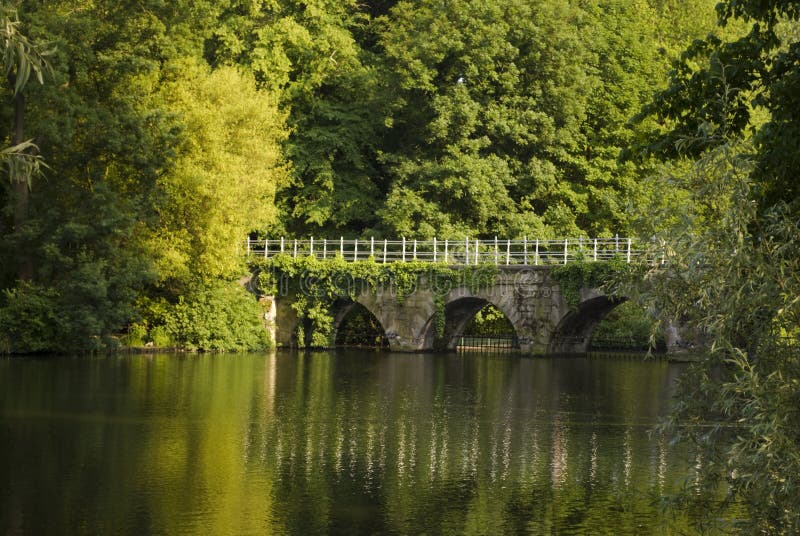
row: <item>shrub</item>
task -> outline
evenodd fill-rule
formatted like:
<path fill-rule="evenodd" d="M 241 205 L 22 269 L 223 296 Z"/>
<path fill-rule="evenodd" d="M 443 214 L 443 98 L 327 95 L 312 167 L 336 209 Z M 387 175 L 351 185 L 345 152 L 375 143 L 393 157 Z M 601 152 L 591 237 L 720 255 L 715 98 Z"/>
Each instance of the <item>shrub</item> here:
<path fill-rule="evenodd" d="M 0 309 L 0 350 L 8 352 L 25 353 L 52 350 L 58 346 L 59 334 L 62 328 L 59 317 L 59 295 L 55 289 L 28 283 L 21 283 L 16 287 L 3 291 L 4 304 Z"/>
<path fill-rule="evenodd" d="M 148 339 L 157 347 L 175 346 L 190 350 L 217 351 L 242 351 L 267 349 L 272 345 L 263 323 L 263 310 L 252 295 L 235 282 L 214 281 L 197 283 L 174 304 L 170 304 L 163 300 L 142 303 L 142 311 L 151 327 Z"/>

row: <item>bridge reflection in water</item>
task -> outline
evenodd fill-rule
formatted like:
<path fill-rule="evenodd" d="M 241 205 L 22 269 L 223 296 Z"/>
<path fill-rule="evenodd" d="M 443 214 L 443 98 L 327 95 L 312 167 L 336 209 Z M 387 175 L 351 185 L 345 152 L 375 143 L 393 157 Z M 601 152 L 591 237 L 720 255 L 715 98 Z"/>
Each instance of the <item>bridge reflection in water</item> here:
<path fill-rule="evenodd" d="M 665 407 L 678 367 L 664 363 L 592 362 L 581 359 L 525 359 L 471 356 L 406 356 L 319 352 L 280 362 L 281 384 L 292 393 L 290 397 L 276 396 L 275 418 L 249 440 L 253 457 L 271 456 L 277 473 L 293 476 L 285 498 L 314 497 L 313 503 L 331 501 L 329 493 L 342 494 L 369 511 L 381 510 L 386 533 L 464 533 L 470 525 L 476 534 L 514 532 L 513 527 L 525 526 L 532 535 L 555 530 L 617 528 L 621 533 L 649 526 L 654 533 L 662 515 L 651 499 L 679 486 L 684 475 L 678 451 L 661 438 L 647 434 Z M 348 367 L 361 360 L 359 366 L 367 369 L 357 386 L 331 378 L 331 367 Z"/>

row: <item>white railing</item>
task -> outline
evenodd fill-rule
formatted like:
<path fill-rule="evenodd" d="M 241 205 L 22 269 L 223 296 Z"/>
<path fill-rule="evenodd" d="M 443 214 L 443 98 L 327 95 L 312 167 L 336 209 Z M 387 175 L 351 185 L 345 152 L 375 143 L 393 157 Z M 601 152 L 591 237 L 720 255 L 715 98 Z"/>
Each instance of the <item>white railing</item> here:
<path fill-rule="evenodd" d="M 481 240 L 468 238 L 461 240 L 429 240 L 346 239 L 342 237 L 332 240 L 315 238 L 303 239 L 247 239 L 247 255 L 268 258 L 281 254 L 286 254 L 296 257 L 314 256 L 318 259 L 330 259 L 340 256 L 349 262 L 372 258 L 375 262 L 384 263 L 417 261 L 467 265 L 490 263 L 497 265 L 521 265 L 528 266 L 562 264 L 581 259 L 588 261 L 607 261 L 618 257 L 628 262 L 645 254 L 650 251 L 638 248 L 635 239 L 616 237 L 610 238 L 582 238 L 546 240 L 532 240 L 525 238 L 521 240 L 499 239 Z"/>

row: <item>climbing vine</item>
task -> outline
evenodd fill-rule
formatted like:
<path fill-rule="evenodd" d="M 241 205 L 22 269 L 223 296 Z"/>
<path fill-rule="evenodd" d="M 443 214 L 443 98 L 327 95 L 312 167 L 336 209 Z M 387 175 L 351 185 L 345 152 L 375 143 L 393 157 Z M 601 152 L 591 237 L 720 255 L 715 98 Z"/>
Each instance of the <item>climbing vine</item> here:
<path fill-rule="evenodd" d="M 295 257 L 282 254 L 268 259 L 258 259 L 249 266 L 258 276 L 258 292 L 268 295 L 288 296 L 300 321 L 296 334 L 298 347 L 329 347 L 334 345 L 333 318 L 333 306 L 340 301 L 353 301 L 363 292 L 375 292 L 381 288 L 389 289 L 401 303 L 420 288 L 431 290 L 436 298 L 436 310 L 434 318 L 435 335 L 437 339 L 443 339 L 445 326 L 444 309 L 444 297 L 451 289 L 462 286 L 475 290 L 493 284 L 498 270 L 494 265 L 458 266 L 417 261 L 386 264 L 378 263 L 371 259 L 347 263 L 341 256 L 323 260 L 312 257 Z"/>
<path fill-rule="evenodd" d="M 445 310 L 444 295 L 440 294 L 436 294 L 435 299 L 434 328 L 434 350 L 445 350 L 447 342 L 445 338 L 446 319 Z"/>
<path fill-rule="evenodd" d="M 576 308 L 580 302 L 580 288 L 601 288 L 610 296 L 614 296 L 617 290 L 618 283 L 625 275 L 638 268 L 636 265 L 626 263 L 624 259 L 614 259 L 606 262 L 578 261 L 563 265 L 559 265 L 552 268 L 551 275 L 554 280 L 558 282 L 561 292 L 567 303 L 571 308 Z"/>

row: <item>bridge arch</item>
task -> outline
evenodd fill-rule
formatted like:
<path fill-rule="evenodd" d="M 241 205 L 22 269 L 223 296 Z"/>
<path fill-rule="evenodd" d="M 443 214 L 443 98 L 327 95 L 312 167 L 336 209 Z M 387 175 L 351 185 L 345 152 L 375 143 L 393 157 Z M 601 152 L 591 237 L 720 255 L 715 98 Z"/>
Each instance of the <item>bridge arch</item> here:
<path fill-rule="evenodd" d="M 571 310 L 561 318 L 553 333 L 550 343 L 549 352 L 554 353 L 579 353 L 586 352 L 590 348 L 594 331 L 598 324 L 615 308 L 625 302 L 626 298 L 614 298 L 594 292 L 590 297 L 580 302 L 576 308 Z"/>
<path fill-rule="evenodd" d="M 445 322 L 445 331 L 444 335 L 445 349 L 450 350 L 455 350 L 459 339 L 463 334 L 466 327 L 476 314 L 488 305 L 492 305 L 502 313 L 512 326 L 516 335 L 517 329 L 511 315 L 503 303 L 491 299 L 490 297 L 457 292 L 454 296 L 452 292 L 445 300 L 444 306 Z M 434 313 L 427 321 L 423 329 L 425 345 L 426 348 L 434 348 L 436 333 L 436 314 Z"/>
<path fill-rule="evenodd" d="M 334 303 L 333 307 L 334 315 L 332 326 L 331 341 L 334 346 L 360 345 L 382 347 L 388 347 L 388 341 L 387 334 L 382 321 L 371 308 L 369 303 L 363 303 L 361 299 L 354 300 L 340 300 Z M 355 341 L 343 340 L 342 335 L 342 330 L 347 326 L 348 322 L 359 316 L 366 319 L 369 324 L 368 329 L 370 333 L 364 333 L 365 336 L 374 336 L 375 340 L 371 341 L 366 340 L 362 341 Z"/>

